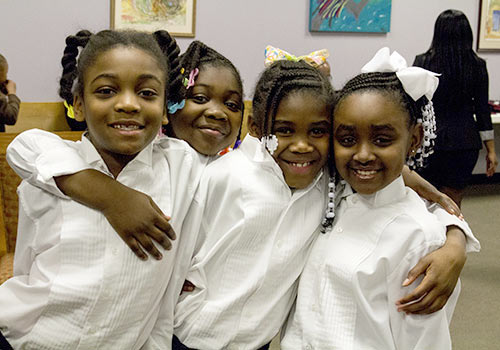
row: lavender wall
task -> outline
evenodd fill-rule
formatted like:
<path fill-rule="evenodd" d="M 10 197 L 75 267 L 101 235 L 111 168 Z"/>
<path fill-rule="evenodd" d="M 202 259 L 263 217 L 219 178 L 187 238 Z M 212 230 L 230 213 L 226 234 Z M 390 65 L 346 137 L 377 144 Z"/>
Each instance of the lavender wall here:
<path fill-rule="evenodd" d="M 256 80 L 263 67 L 263 52 L 266 45 L 271 44 L 296 54 L 304 54 L 320 48 L 328 48 L 332 55 L 330 60 L 335 87 L 340 88 L 346 80 L 357 73 L 359 69 L 379 47 L 387 46 L 398 51 L 411 62 L 416 54 L 426 50 L 431 42 L 434 21 L 441 11 L 448 8 L 457 8 L 466 13 L 476 35 L 478 16 L 478 1 L 464 0 L 426 0 L 414 1 L 392 0 L 391 32 L 386 34 L 324 33 L 309 33 L 308 28 L 308 18 L 309 0 L 253 0 L 197 0 L 196 38 L 217 49 L 233 61 L 240 70 L 244 81 L 247 99 L 251 97 Z M 110 0 L 0 0 L 0 50 L 10 61 L 10 76 L 18 85 L 18 92 L 23 101 L 58 101 L 57 89 L 60 72 L 60 60 L 64 47 L 64 38 L 80 29 L 89 29 L 93 31 L 109 28 Z M 480 54 L 487 60 L 490 74 L 490 98 L 500 99 L 500 80 L 495 78 L 500 74 L 500 54 Z M 178 38 L 181 48 L 185 49 L 192 39 Z"/>

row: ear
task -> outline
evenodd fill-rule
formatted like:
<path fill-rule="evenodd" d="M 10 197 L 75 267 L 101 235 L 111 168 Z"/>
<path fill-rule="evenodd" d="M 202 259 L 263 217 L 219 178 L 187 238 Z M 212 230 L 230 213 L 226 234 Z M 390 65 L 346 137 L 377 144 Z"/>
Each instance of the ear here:
<path fill-rule="evenodd" d="M 167 114 L 167 111 L 165 110 L 163 115 L 162 118 L 162 125 L 166 125 L 170 122 L 169 121 Z"/>
<path fill-rule="evenodd" d="M 75 120 L 80 121 L 80 122 L 85 121 L 84 106 L 83 98 L 79 95 L 75 95 L 73 101 L 73 105 Z"/>
<path fill-rule="evenodd" d="M 409 147 L 407 153 L 408 156 L 412 154 L 412 152 L 417 150 L 421 145 L 422 144 L 423 136 L 424 133 L 422 124 L 417 124 L 409 131 L 411 131 L 410 138 L 410 142 Z"/>
<path fill-rule="evenodd" d="M 252 114 L 249 114 L 248 116 L 247 125 L 248 133 L 252 136 L 260 139 L 262 135 L 261 136 L 261 132 L 260 128 L 255 122 Z"/>

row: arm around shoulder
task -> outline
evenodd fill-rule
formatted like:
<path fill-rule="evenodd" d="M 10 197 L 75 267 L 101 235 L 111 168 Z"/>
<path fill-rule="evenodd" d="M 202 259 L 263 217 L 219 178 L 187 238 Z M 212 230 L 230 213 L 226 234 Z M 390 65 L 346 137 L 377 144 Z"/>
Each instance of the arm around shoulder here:
<path fill-rule="evenodd" d="M 29 182 L 33 185 L 39 187 L 59 196 L 64 196 L 54 182 L 54 177 L 62 175 L 66 175 L 78 172 L 91 167 L 84 161 L 76 148 L 73 141 L 65 141 L 55 134 L 50 132 L 37 129 L 31 129 L 21 133 L 9 144 L 6 155 L 8 163 L 19 176 Z"/>

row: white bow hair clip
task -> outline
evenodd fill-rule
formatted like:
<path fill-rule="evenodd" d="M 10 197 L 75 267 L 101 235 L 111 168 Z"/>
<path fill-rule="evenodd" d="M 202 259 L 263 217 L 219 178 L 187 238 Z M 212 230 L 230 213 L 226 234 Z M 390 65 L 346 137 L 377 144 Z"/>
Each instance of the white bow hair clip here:
<path fill-rule="evenodd" d="M 401 55 L 395 51 L 391 54 L 388 46 L 380 49 L 370 61 L 362 67 L 361 72 L 363 73 L 382 72 L 395 72 L 398 78 L 402 84 L 405 91 L 416 101 L 420 98 L 425 95 L 429 101 L 432 99 L 433 95 L 437 88 L 439 83 L 438 74 L 419 67 L 408 67 L 406 60 Z"/>

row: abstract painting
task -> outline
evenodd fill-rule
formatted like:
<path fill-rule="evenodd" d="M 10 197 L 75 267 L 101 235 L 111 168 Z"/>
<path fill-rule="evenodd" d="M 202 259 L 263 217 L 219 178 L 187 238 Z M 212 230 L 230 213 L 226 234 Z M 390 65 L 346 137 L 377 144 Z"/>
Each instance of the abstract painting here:
<path fill-rule="evenodd" d="M 477 47 L 478 51 L 496 51 L 500 50 L 500 0 L 483 0 L 480 2 L 479 17 L 479 25 Z"/>
<path fill-rule="evenodd" d="M 162 29 L 167 31 L 174 36 L 179 36 L 194 37 L 195 12 L 196 0 L 111 0 L 111 28 L 121 29 L 125 28 L 150 31 L 154 31 Z"/>
<path fill-rule="evenodd" d="M 390 31 L 391 0 L 310 0 L 309 30 L 313 32 L 362 32 L 385 33 Z"/>

